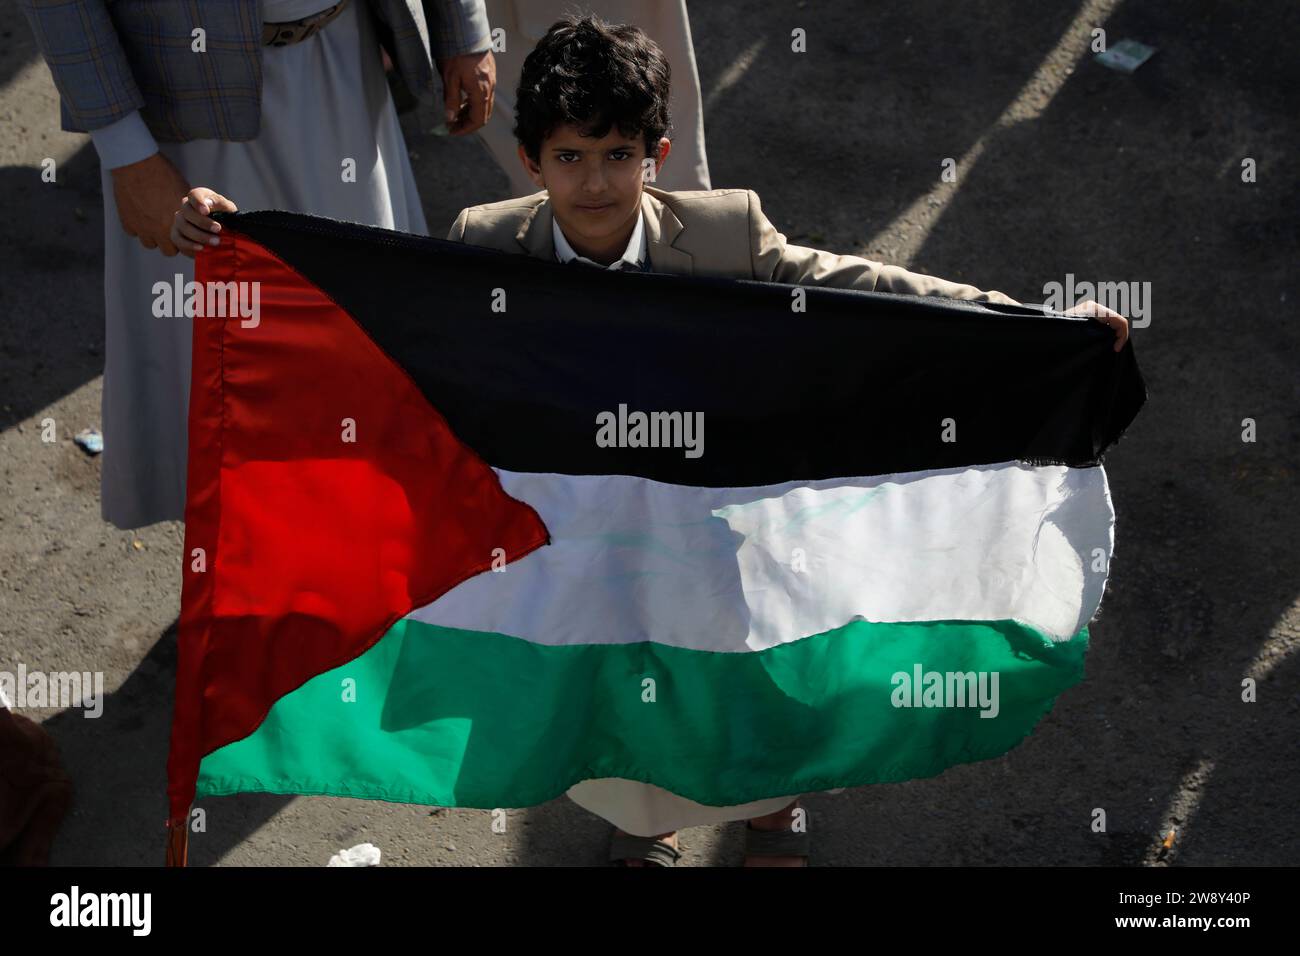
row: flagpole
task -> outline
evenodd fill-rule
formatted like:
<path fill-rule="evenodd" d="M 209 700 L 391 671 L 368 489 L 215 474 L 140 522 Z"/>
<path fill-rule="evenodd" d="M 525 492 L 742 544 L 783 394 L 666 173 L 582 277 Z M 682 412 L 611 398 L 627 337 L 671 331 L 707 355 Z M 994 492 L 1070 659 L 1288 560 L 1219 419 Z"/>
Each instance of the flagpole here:
<path fill-rule="evenodd" d="M 188 821 L 187 816 L 175 821 L 169 820 L 166 825 L 168 830 L 165 867 L 187 867 L 188 839 Z"/>

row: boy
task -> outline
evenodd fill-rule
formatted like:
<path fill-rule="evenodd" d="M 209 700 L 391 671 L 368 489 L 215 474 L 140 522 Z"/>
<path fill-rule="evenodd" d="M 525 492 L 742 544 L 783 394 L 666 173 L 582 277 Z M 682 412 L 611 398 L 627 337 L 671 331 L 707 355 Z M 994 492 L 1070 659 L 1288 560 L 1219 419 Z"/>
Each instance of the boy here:
<path fill-rule="evenodd" d="M 511 252 L 614 268 L 727 277 L 1018 304 L 1009 296 L 867 260 L 790 244 L 762 213 L 759 196 L 747 188 L 670 193 L 645 184 L 661 168 L 671 150 L 667 109 L 670 71 L 657 46 L 636 27 L 571 16 L 556 23 L 528 57 L 520 82 L 515 131 L 521 163 L 542 193 L 463 209 L 447 238 Z M 1094 316 L 1116 329 L 1116 352 L 1127 339 L 1127 319 L 1090 301 L 1071 311 Z"/>
<path fill-rule="evenodd" d="M 1016 304 L 1009 296 L 864 259 L 790 244 L 762 213 L 758 195 L 747 188 L 671 193 L 645 184 L 662 166 L 672 148 L 667 133 L 670 68 L 658 47 L 634 25 L 610 25 L 596 18 L 569 16 L 555 23 L 525 61 L 518 89 L 515 134 L 523 167 L 541 191 L 530 196 L 465 208 L 451 227 L 447 238 L 509 252 L 595 267 L 715 276 Z M 799 803 L 786 797 L 736 807 L 729 819 L 748 819 L 746 865 L 807 865 L 806 832 L 792 830 L 790 820 Z M 630 781 L 585 781 L 568 791 L 574 801 L 592 810 L 624 800 L 676 801 L 686 807 L 698 806 L 659 789 Z M 627 865 L 672 865 L 679 858 L 675 833 L 637 838 L 616 830 L 610 857 Z M 1117 352 L 1128 338 L 1127 319 L 1090 301 L 1070 311 L 1093 315 L 1115 329 Z"/>

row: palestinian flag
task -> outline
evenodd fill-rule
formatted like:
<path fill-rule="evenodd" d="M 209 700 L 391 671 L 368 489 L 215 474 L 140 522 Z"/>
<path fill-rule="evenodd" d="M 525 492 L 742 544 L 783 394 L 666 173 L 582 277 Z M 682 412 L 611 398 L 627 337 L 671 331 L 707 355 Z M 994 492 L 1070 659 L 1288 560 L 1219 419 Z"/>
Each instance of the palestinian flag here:
<path fill-rule="evenodd" d="M 721 818 L 785 795 L 926 776 L 1007 752 L 1083 674 L 1089 626 L 1104 593 L 1115 520 L 1101 457 L 1135 416 L 1146 395 L 1130 346 L 1115 354 L 1109 328 L 1040 310 L 705 277 L 609 272 L 298 215 L 261 212 L 223 217 L 222 245 L 198 256 L 183 607 L 169 773 L 170 821 L 183 821 L 194 798 L 248 791 L 336 795 L 451 807 L 525 807 L 566 794 L 630 832 L 648 834 Z"/>

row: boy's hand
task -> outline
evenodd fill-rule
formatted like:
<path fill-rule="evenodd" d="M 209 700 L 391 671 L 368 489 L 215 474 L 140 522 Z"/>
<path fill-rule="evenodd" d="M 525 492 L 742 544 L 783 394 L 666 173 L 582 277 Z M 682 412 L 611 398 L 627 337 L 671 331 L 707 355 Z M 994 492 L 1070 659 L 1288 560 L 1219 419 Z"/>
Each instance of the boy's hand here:
<path fill-rule="evenodd" d="M 1120 314 L 1092 300 L 1088 300 L 1068 310 L 1063 315 L 1088 315 L 1109 326 L 1115 330 L 1115 342 L 1113 348 L 1118 352 L 1124 347 L 1129 335 L 1129 324 L 1127 319 Z"/>
<path fill-rule="evenodd" d="M 210 218 L 210 213 L 214 211 L 238 212 L 236 204 L 207 187 L 194 187 L 182 198 L 180 209 L 174 213 L 170 239 L 176 249 L 191 258 L 205 247 L 218 244 L 221 225 Z"/>
<path fill-rule="evenodd" d="M 146 249 L 159 249 L 164 256 L 174 256 L 178 251 L 169 235 L 172 215 L 178 198 L 186 193 L 191 186 L 178 170 L 160 151 L 138 162 L 111 169 L 115 202 L 122 227 L 127 234 L 138 239 Z"/>

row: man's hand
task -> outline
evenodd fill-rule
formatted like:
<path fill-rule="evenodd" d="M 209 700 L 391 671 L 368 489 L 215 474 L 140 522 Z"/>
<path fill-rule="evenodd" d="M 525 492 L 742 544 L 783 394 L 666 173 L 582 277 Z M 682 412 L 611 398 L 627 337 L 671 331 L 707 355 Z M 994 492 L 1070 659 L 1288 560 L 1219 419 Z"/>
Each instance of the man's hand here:
<path fill-rule="evenodd" d="M 121 225 L 128 235 L 136 237 L 146 249 L 159 249 L 165 257 L 175 256 L 178 250 L 171 237 L 173 217 L 181 198 L 189 192 L 190 184 L 175 166 L 159 152 L 146 159 L 111 170 L 115 200 Z"/>
<path fill-rule="evenodd" d="M 218 244 L 221 225 L 210 218 L 211 211 L 238 212 L 237 207 L 232 201 L 206 187 L 196 187 L 181 199 L 180 209 L 174 212 L 170 238 L 176 249 L 191 258 L 205 247 Z"/>
<path fill-rule="evenodd" d="M 465 135 L 484 126 L 492 114 L 496 77 L 495 61 L 491 50 L 472 53 L 437 61 L 444 85 L 446 121 L 451 135 Z M 462 106 L 462 91 L 468 99 Z"/>
<path fill-rule="evenodd" d="M 1068 310 L 1063 315 L 1088 315 L 1109 326 L 1115 330 L 1115 342 L 1113 347 L 1116 352 L 1121 351 L 1129 336 L 1129 324 L 1127 319 L 1120 314 L 1092 300 L 1088 300 Z"/>

